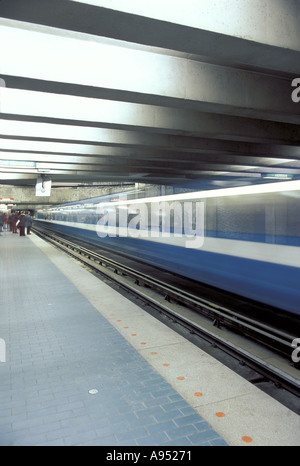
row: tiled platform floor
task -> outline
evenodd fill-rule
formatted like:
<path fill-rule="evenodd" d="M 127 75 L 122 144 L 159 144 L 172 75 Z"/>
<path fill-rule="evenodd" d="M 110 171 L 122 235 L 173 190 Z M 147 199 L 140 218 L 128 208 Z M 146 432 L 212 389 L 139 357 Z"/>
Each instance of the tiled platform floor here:
<path fill-rule="evenodd" d="M 6 342 L 6 362 L 0 364 L 0 446 L 29 445 L 128 445 L 175 446 L 210 445 L 227 445 L 222 438 L 98 311 L 56 267 L 28 236 L 23 238 L 9 233 L 3 233 L 0 238 L 0 337 Z M 96 394 L 88 393 L 92 389 L 98 390 Z"/>

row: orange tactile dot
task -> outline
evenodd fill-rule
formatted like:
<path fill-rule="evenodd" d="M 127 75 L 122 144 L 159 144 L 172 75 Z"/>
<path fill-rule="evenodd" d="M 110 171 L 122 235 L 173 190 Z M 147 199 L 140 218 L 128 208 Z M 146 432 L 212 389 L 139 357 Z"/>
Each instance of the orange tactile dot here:
<path fill-rule="evenodd" d="M 196 392 L 195 394 L 194 392 L 194 396 L 199 397 L 203 396 L 204 395 L 200 392 Z"/>
<path fill-rule="evenodd" d="M 130 335 L 135 336 L 137 335 L 134 333 Z"/>
<path fill-rule="evenodd" d="M 144 342 L 139 343 L 142 345 L 146 345 L 148 343 Z"/>
<path fill-rule="evenodd" d="M 243 436 L 242 439 L 245 443 L 251 443 L 253 440 L 251 437 L 247 436 Z"/>
<path fill-rule="evenodd" d="M 151 352 L 151 355 L 157 355 L 159 353 L 155 352 Z"/>
<path fill-rule="evenodd" d="M 220 418 L 225 417 L 225 414 L 222 412 L 218 412 L 217 411 L 216 416 Z"/>
<path fill-rule="evenodd" d="M 184 380 L 186 378 L 181 376 L 176 378 L 179 380 Z"/>
<path fill-rule="evenodd" d="M 130 328 L 127 326 L 122 327 L 125 329 L 126 329 Z"/>
<path fill-rule="evenodd" d="M 122 322 L 122 320 L 117 320 L 117 322 Z"/>
<path fill-rule="evenodd" d="M 169 363 L 165 363 L 164 362 L 163 366 L 167 367 L 171 365 Z"/>

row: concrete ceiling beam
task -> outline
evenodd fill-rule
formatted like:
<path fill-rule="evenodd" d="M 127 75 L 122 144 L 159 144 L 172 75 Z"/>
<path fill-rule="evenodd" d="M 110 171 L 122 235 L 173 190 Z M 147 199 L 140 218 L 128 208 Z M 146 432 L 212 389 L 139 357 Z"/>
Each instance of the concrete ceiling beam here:
<path fill-rule="evenodd" d="M 13 136 L 38 137 L 57 139 L 89 141 L 99 142 L 101 135 L 101 128 L 109 128 L 164 132 L 170 134 L 186 134 L 190 136 L 215 137 L 232 140 L 262 142 L 274 142 L 278 143 L 291 142 L 300 143 L 300 126 L 264 120 L 209 113 L 203 113 L 191 110 L 125 102 L 119 102 L 108 100 L 25 90 L 5 88 L 0 88 L 1 113 L 11 119 L 0 120 L 0 133 Z M 22 116 L 32 121 L 18 121 Z M 78 122 L 86 124 L 79 127 Z M 40 118 L 43 121 L 33 121 Z M 45 118 L 50 124 L 46 124 Z M 88 126 L 94 124 L 98 126 Z"/>
<path fill-rule="evenodd" d="M 152 53 L 108 44 L 101 41 L 91 41 L 54 30 L 38 26 L 34 27 L 1 19 L 0 45 L 2 49 L 0 68 L 0 74 L 92 86 L 120 92 L 120 101 L 122 92 L 129 92 L 139 103 L 154 104 L 161 104 L 200 111 L 285 122 L 295 124 L 300 123 L 300 109 L 291 99 L 291 80 L 282 77 L 272 76 L 206 63 Z"/>
<path fill-rule="evenodd" d="M 164 0 L 163 4 L 160 0 L 142 0 L 137 1 L 111 0 L 84 1 L 50 0 L 2 0 L 0 6 L 0 15 L 10 19 L 40 24 L 97 36 L 103 36 L 133 43 L 199 56 L 242 67 L 254 67 L 291 73 L 300 73 L 299 53 L 300 49 L 299 33 L 300 17 L 298 2 L 294 0 L 277 0 L 275 5 L 273 0 L 218 0 L 214 2 L 203 0 Z"/>

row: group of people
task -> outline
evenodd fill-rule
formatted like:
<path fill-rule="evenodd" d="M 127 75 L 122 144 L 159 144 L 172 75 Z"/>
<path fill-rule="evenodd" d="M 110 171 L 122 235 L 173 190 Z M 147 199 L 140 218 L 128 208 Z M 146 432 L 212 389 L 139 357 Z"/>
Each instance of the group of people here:
<path fill-rule="evenodd" d="M 32 218 L 29 211 L 24 213 L 24 211 L 20 212 L 12 211 L 11 214 L 0 211 L 0 233 L 5 229 L 17 234 L 19 228 L 20 236 L 26 236 L 25 231 L 27 227 L 27 235 L 31 235 Z"/>

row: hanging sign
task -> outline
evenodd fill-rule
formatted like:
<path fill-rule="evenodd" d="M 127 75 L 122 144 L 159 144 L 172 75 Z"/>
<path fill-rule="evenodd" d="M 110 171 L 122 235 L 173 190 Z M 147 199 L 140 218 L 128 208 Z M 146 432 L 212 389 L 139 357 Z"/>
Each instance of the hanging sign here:
<path fill-rule="evenodd" d="M 52 183 L 50 178 L 46 177 L 38 177 L 36 185 L 36 196 L 50 196 L 51 194 L 51 185 Z"/>

